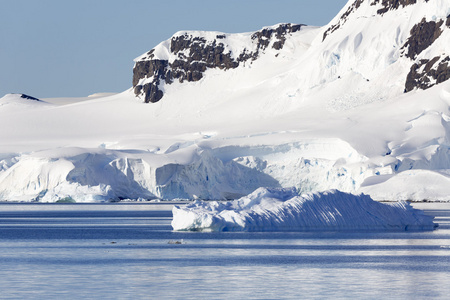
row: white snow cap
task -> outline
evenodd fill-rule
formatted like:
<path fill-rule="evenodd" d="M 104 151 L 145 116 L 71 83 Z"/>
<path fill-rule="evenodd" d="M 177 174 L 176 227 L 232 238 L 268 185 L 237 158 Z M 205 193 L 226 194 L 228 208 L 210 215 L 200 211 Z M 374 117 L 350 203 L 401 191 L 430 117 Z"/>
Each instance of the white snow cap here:
<path fill-rule="evenodd" d="M 416 0 L 414 4 L 402 5 L 397 1 L 351 0 L 329 24 L 321 28 L 308 26 L 282 36 L 259 34 L 226 34 L 218 32 L 179 31 L 174 37 L 192 36 L 191 45 L 201 41 L 207 46 L 223 44 L 219 52 L 236 59 L 246 50 L 246 54 L 260 51 L 230 68 L 207 67 L 198 82 L 155 80 L 164 97 L 156 103 L 146 104 L 131 89 L 118 94 L 98 94 L 91 97 L 46 99 L 42 102 L 11 95 L 0 98 L 0 163 L 0 201 L 65 201 L 69 197 L 75 201 L 117 201 L 121 199 L 188 199 L 227 200 L 238 199 L 260 187 L 273 188 L 294 186 L 302 193 L 335 189 L 352 194 L 367 193 L 375 200 L 450 201 L 450 83 L 445 72 L 450 61 L 450 0 Z M 171 53 L 170 38 L 136 60 L 166 59 L 168 65 L 176 58 L 190 64 L 187 45 Z M 144 74 L 138 83 L 153 82 L 153 74 Z M 413 46 L 422 41 L 422 35 L 427 38 L 426 48 Z M 405 94 L 407 77 L 411 91 Z M 275 41 L 285 46 L 273 48 Z M 430 88 L 420 91 L 420 84 Z M 151 91 L 142 87 L 142 94 Z M 425 34 L 434 27 L 433 34 Z"/>
<path fill-rule="evenodd" d="M 176 206 L 172 209 L 174 217 L 172 223 L 173 230 L 183 231 L 315 231 L 338 230 L 390 230 L 394 231 L 415 230 L 432 230 L 435 226 L 432 217 L 424 215 L 422 211 L 414 209 L 406 202 L 401 202 L 386 204 L 376 202 L 366 195 L 354 195 L 334 190 L 318 193 L 310 193 L 298 196 L 295 188 L 283 189 L 274 189 L 260 188 L 249 195 L 235 201 L 223 202 L 215 202 L 196 201 L 183 207 Z"/>

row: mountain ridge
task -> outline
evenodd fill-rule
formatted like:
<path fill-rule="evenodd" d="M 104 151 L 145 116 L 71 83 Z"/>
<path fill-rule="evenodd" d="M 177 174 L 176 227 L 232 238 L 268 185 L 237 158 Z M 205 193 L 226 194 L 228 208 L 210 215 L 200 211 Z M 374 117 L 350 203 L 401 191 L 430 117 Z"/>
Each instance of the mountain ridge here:
<path fill-rule="evenodd" d="M 303 24 L 295 25 L 287 23 L 265 28 L 247 35 L 248 41 L 238 49 L 233 49 L 233 34 L 198 32 L 178 32 L 170 39 L 136 59 L 133 71 L 133 87 L 136 95 L 146 102 L 156 102 L 162 99 L 164 87 L 171 84 L 177 79 L 180 83 L 185 81 L 194 82 L 202 79 L 207 68 L 215 68 L 226 70 L 241 66 L 248 60 L 255 61 L 271 43 L 275 50 L 281 50 L 286 39 L 295 39 L 292 34 L 302 29 Z M 450 12 L 439 17 L 428 13 L 418 21 L 408 20 L 414 24 L 410 26 L 394 25 L 399 22 L 391 19 L 393 26 L 397 26 L 397 36 L 401 40 L 394 41 L 393 45 L 398 44 L 394 60 L 405 57 L 410 59 L 409 66 L 397 65 L 402 69 L 404 85 L 398 91 L 408 92 L 414 89 L 425 89 L 450 79 L 450 55 L 448 47 L 444 47 L 445 51 L 434 56 L 430 54 L 419 55 L 429 48 L 444 34 L 443 39 L 448 39 L 450 26 Z M 327 25 L 321 42 L 312 47 L 311 52 L 329 53 L 334 51 L 335 46 L 328 47 L 320 47 L 333 33 L 337 34 L 336 40 L 343 42 L 350 37 L 352 33 L 359 30 L 351 28 L 346 30 L 347 21 L 353 22 L 365 17 L 369 21 L 373 19 L 373 27 L 379 21 L 403 10 L 410 9 L 417 11 L 427 10 L 427 6 L 431 6 L 433 2 L 409 0 L 400 1 L 356 0 L 347 4 L 336 18 Z M 355 35 L 355 45 L 362 42 L 364 35 L 361 30 L 361 35 Z M 347 53 L 357 58 L 361 55 L 354 50 L 346 49 Z M 341 54 L 336 54 L 331 60 L 338 65 Z M 154 55 L 155 51 L 166 53 L 162 59 Z M 321 54 L 310 60 L 316 60 L 319 64 Z M 339 31 L 347 31 L 341 39 Z M 382 71 L 386 66 L 374 66 Z M 162 52 L 158 47 L 167 47 Z M 387 48 L 389 41 L 386 41 L 384 47 Z M 314 68 L 312 63 L 308 68 Z M 318 78 L 319 85 L 322 78 Z M 417 13 L 407 12 L 412 15 Z M 435 48 L 442 47 L 438 44 Z M 381 30 L 379 35 L 384 34 Z"/>
<path fill-rule="evenodd" d="M 223 43 L 230 39 L 229 43 L 234 43 L 233 39 L 239 39 L 242 34 L 208 33 L 202 33 L 188 32 L 180 32 L 171 37 L 170 41 L 156 47 L 168 47 L 161 52 L 169 53 L 169 57 L 161 58 L 155 55 L 155 48 L 135 60 L 135 65 L 133 69 L 133 86 L 135 94 L 144 98 L 144 102 L 158 102 L 163 96 L 163 92 L 159 86 L 163 84 L 170 84 L 177 80 L 181 83 L 185 81 L 191 82 L 200 81 L 206 69 L 215 68 L 223 70 L 233 69 L 246 62 L 256 60 L 259 56 L 270 44 L 273 49 L 278 50 L 282 49 L 286 40 L 286 35 L 300 31 L 303 24 L 296 24 L 286 23 L 264 28 L 246 36 L 248 43 L 241 49 Z M 145 80 L 149 78 L 153 80 Z"/>

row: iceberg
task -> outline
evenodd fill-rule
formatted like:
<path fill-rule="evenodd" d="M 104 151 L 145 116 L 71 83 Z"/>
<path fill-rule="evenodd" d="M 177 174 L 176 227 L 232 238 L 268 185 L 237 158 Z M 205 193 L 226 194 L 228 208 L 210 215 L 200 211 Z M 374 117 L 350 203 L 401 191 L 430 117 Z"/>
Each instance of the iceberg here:
<path fill-rule="evenodd" d="M 334 190 L 299 195 L 296 188 L 260 188 L 250 194 L 235 201 L 203 201 L 197 200 L 184 206 L 174 206 L 172 226 L 175 231 L 205 231 L 209 232 L 244 231 L 344 231 L 352 230 L 381 231 L 433 230 L 438 226 L 433 223 L 433 217 L 425 215 L 421 210 L 415 209 L 406 201 L 387 203 L 376 202 L 368 195 L 356 195 Z"/>

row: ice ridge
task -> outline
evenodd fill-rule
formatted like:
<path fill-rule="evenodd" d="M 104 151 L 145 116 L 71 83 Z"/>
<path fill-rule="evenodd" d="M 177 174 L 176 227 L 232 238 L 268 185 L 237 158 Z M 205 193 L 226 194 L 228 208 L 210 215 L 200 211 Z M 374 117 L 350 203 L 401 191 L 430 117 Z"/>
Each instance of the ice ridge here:
<path fill-rule="evenodd" d="M 175 231 L 217 231 L 221 232 L 232 231 L 305 231 L 381 230 L 386 231 L 425 230 L 433 230 L 436 226 L 433 222 L 433 218 L 414 208 L 408 202 L 384 203 L 376 202 L 366 195 L 355 195 L 333 190 L 317 193 L 309 193 L 299 196 L 294 188 L 285 189 L 281 188 L 259 188 L 254 192 L 237 200 L 224 202 L 216 202 L 196 201 L 185 206 L 174 206 L 172 226 Z"/>

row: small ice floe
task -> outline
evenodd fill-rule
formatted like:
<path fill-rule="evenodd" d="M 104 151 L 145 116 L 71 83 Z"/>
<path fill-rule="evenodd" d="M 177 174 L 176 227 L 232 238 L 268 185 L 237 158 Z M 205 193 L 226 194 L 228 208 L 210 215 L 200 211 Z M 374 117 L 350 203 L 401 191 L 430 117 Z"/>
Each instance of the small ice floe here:
<path fill-rule="evenodd" d="M 195 201 L 185 206 L 174 206 L 172 226 L 174 230 L 181 231 L 312 231 L 373 230 L 394 231 L 417 230 L 432 230 L 438 226 L 433 223 L 433 217 L 425 215 L 423 211 L 415 209 L 407 202 L 384 203 L 376 202 L 366 195 L 354 195 L 334 190 L 318 193 L 308 193 L 300 196 L 295 188 L 284 189 L 280 188 L 260 188 L 249 195 L 233 201 Z"/>
<path fill-rule="evenodd" d="M 186 244 L 184 240 L 182 239 L 180 240 L 171 240 L 167 243 L 170 244 L 174 244 L 178 245 L 182 244 Z"/>

